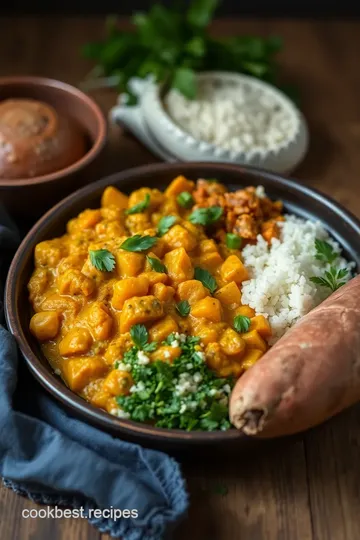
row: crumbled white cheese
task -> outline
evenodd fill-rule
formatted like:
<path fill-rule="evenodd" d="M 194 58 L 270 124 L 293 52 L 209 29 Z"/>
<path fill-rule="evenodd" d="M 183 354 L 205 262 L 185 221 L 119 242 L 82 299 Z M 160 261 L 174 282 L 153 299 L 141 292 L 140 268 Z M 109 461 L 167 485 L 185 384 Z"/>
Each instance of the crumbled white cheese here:
<path fill-rule="evenodd" d="M 218 390 L 213 388 L 209 390 L 209 395 L 211 396 L 215 396 L 218 392 Z"/>
<path fill-rule="evenodd" d="M 193 364 L 191 363 L 187 363 L 186 366 L 187 369 L 190 370 L 193 368 Z"/>
<path fill-rule="evenodd" d="M 110 410 L 110 414 L 111 414 L 118 417 L 119 418 L 127 419 L 130 418 L 130 414 L 126 412 L 119 408 L 114 408 Z"/>
<path fill-rule="evenodd" d="M 55 369 L 54 373 L 59 376 L 61 375 L 61 370 L 57 368 L 58 369 Z"/>
<path fill-rule="evenodd" d="M 201 351 L 197 351 L 196 353 L 199 358 L 203 361 L 205 361 L 205 353 Z"/>
<path fill-rule="evenodd" d="M 179 347 L 179 341 L 175 339 L 175 340 L 172 341 L 171 346 L 175 348 L 175 347 Z"/>
<path fill-rule="evenodd" d="M 179 411 L 181 415 L 183 413 L 187 410 L 187 405 L 184 403 L 182 403 Z"/>
<path fill-rule="evenodd" d="M 185 343 L 186 339 L 186 335 L 185 334 L 181 334 L 177 332 L 175 333 L 174 334 L 175 339 L 181 342 L 181 343 Z"/>
<path fill-rule="evenodd" d="M 231 388 L 229 384 L 225 384 L 223 387 L 223 391 L 228 394 L 231 392 Z"/>
<path fill-rule="evenodd" d="M 202 375 L 198 372 L 196 372 L 193 376 L 193 378 L 196 383 L 200 383 L 202 380 Z"/>
<path fill-rule="evenodd" d="M 197 391 L 198 387 L 197 383 L 194 380 L 193 376 L 189 373 L 181 373 L 179 379 L 179 380 L 175 387 L 175 390 L 178 395 L 182 395 L 187 394 L 194 393 Z"/>
<path fill-rule="evenodd" d="M 143 381 L 139 381 L 136 385 L 132 385 L 130 389 L 130 393 L 141 392 L 144 390 L 145 390 L 145 385 Z"/>
<path fill-rule="evenodd" d="M 150 358 L 142 351 L 138 351 L 137 356 L 138 364 L 141 365 L 146 365 L 150 363 Z"/>
<path fill-rule="evenodd" d="M 119 362 L 117 366 L 117 369 L 121 371 L 127 371 L 127 372 L 131 371 L 131 366 L 130 364 L 126 364 L 122 362 Z"/>
<path fill-rule="evenodd" d="M 166 350 L 164 352 L 164 358 L 170 358 L 171 354 L 170 355 L 170 351 Z"/>

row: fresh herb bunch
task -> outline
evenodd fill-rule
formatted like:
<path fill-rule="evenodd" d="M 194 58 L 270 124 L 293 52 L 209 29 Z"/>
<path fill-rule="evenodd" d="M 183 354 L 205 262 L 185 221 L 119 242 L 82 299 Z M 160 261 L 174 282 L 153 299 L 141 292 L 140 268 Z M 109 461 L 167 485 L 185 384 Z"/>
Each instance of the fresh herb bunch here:
<path fill-rule="evenodd" d="M 277 37 L 262 38 L 257 36 L 240 36 L 222 39 L 213 37 L 208 31 L 208 27 L 221 0 L 192 0 L 189 7 L 180 1 L 179 8 L 166 7 L 160 4 L 154 4 L 147 13 L 136 13 L 131 20 L 135 28 L 133 32 L 120 30 L 116 24 L 116 19 L 111 18 L 107 26 L 107 34 L 104 41 L 85 45 L 83 55 L 97 63 L 93 72 L 126 95 L 128 104 L 136 104 L 136 98 L 129 89 L 128 82 L 134 76 L 144 78 L 150 74 L 156 82 L 165 83 L 167 87 L 176 89 L 189 99 L 195 99 L 197 90 L 195 73 L 202 71 L 230 71 L 248 74 L 273 84 L 277 84 L 277 68 L 275 57 L 282 45 L 281 40 Z"/>
<path fill-rule="evenodd" d="M 171 363 L 160 361 L 152 362 L 146 365 L 140 365 L 137 360 L 137 354 L 139 350 L 136 346 L 124 354 L 123 362 L 131 367 L 131 372 L 134 382 L 134 389 L 130 395 L 117 397 L 118 404 L 125 412 L 129 413 L 132 420 L 143 422 L 153 422 L 158 427 L 173 429 L 183 429 L 188 431 L 199 430 L 211 431 L 220 429 L 225 430 L 231 427 L 228 417 L 228 397 L 234 383 L 232 378 L 218 378 L 214 372 L 209 369 L 196 348 L 200 338 L 187 336 L 185 343 L 181 343 L 182 355 Z M 179 383 L 184 378 L 198 381 L 195 391 L 182 393 L 178 391 Z M 175 335 L 170 335 L 164 343 L 168 344 L 175 339 Z M 144 335 L 142 342 L 146 343 Z"/>

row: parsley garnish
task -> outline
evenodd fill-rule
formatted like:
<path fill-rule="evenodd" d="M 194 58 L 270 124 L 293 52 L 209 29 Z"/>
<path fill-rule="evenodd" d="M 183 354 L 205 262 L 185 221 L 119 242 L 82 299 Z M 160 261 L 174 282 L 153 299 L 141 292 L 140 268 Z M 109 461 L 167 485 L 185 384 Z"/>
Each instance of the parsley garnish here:
<path fill-rule="evenodd" d="M 190 215 L 188 219 L 191 223 L 196 224 L 204 225 L 205 226 L 210 225 L 218 221 L 223 214 L 223 209 L 218 206 L 213 206 L 205 208 L 199 208 L 195 210 Z"/>
<path fill-rule="evenodd" d="M 226 236 L 226 246 L 230 249 L 238 249 L 241 247 L 242 243 L 242 238 L 236 234 L 231 233 L 227 233 Z"/>
<path fill-rule="evenodd" d="M 98 270 L 104 272 L 106 271 L 111 272 L 114 268 L 116 263 L 114 255 L 106 249 L 102 249 L 98 250 L 90 250 L 89 255 L 91 264 Z"/>
<path fill-rule="evenodd" d="M 176 305 L 176 309 L 181 316 L 184 317 L 188 316 L 190 312 L 190 305 L 188 301 L 187 300 L 183 300 Z"/>
<path fill-rule="evenodd" d="M 165 265 L 158 259 L 154 257 L 146 256 L 146 259 L 149 263 L 152 269 L 156 272 L 163 273 L 167 273 L 167 269 Z"/>
<path fill-rule="evenodd" d="M 329 288 L 333 292 L 345 284 L 344 278 L 348 277 L 349 270 L 345 268 L 338 269 L 334 266 L 330 266 L 329 270 L 326 270 L 323 277 L 317 276 L 310 277 L 310 281 L 323 287 Z M 316 256 L 315 254 L 316 259 L 324 263 L 330 265 L 339 257 L 339 254 L 335 252 L 332 246 L 328 242 L 317 239 L 315 240 Z"/>
<path fill-rule="evenodd" d="M 251 323 L 251 319 L 249 317 L 242 315 L 236 315 L 234 319 L 234 327 L 236 331 L 241 333 L 243 332 L 247 332 L 249 329 Z"/>
<path fill-rule="evenodd" d="M 192 196 L 189 192 L 183 192 L 178 195 L 176 201 L 177 199 L 178 204 L 184 208 L 191 208 L 195 202 Z"/>
<path fill-rule="evenodd" d="M 153 352 L 157 346 L 157 342 L 148 343 L 149 336 L 147 330 L 145 326 L 141 324 L 137 324 L 132 326 L 130 330 L 130 334 L 133 342 L 137 349 L 142 350 L 148 352 Z"/>
<path fill-rule="evenodd" d="M 211 293 L 212 294 L 215 292 L 218 286 L 216 281 L 214 277 L 206 270 L 198 267 L 196 267 L 194 272 L 194 276 L 196 280 L 200 281 Z"/>
<path fill-rule="evenodd" d="M 317 252 L 315 256 L 316 258 L 317 259 L 323 262 L 331 264 L 338 257 L 338 253 L 334 252 L 333 248 L 328 242 L 320 240 L 321 239 L 316 239 L 315 242 L 315 247 Z"/>
<path fill-rule="evenodd" d="M 148 236 L 134 235 L 123 242 L 120 247 L 122 249 L 133 252 L 141 252 L 153 247 L 157 243 L 157 238 L 155 237 Z"/>
<path fill-rule="evenodd" d="M 126 210 L 125 214 L 129 215 L 143 212 L 143 211 L 149 207 L 150 201 L 150 196 L 147 192 L 143 201 Z"/>
<path fill-rule="evenodd" d="M 170 216 L 165 216 L 161 218 L 158 224 L 157 230 L 158 234 L 158 236 L 162 236 L 169 231 L 170 228 L 174 225 L 177 220 L 177 217 L 172 215 L 168 215 Z"/>
<path fill-rule="evenodd" d="M 336 268 L 332 267 L 328 270 L 330 271 L 325 271 L 324 277 L 311 277 L 309 280 L 318 285 L 329 288 L 334 292 L 335 291 L 347 282 L 342 280 L 347 276 L 349 271 L 345 268 L 337 270 Z"/>
<path fill-rule="evenodd" d="M 181 355 L 171 363 L 162 361 L 155 361 L 145 365 L 139 365 L 137 358 L 138 347 L 134 347 L 125 353 L 122 361 L 126 364 L 132 366 L 130 372 L 133 378 L 135 390 L 129 395 L 116 397 L 117 403 L 125 411 L 129 413 L 132 420 L 142 422 L 152 422 L 155 426 L 171 429 L 181 429 L 189 431 L 198 430 L 211 431 L 220 429 L 225 430 L 231 427 L 228 416 L 228 397 L 234 385 L 233 378 L 218 378 L 214 371 L 209 368 L 197 351 L 198 338 L 192 337 L 186 337 L 185 343 L 181 343 Z M 195 388 L 181 386 L 180 381 L 190 378 L 194 383 Z M 145 334 L 142 330 L 141 344 L 145 342 Z"/>

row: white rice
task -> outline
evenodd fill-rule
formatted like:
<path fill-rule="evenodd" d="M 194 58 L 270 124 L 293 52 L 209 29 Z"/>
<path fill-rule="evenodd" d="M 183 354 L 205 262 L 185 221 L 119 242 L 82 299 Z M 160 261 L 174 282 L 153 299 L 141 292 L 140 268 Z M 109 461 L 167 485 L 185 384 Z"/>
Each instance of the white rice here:
<path fill-rule="evenodd" d="M 329 266 L 316 259 L 315 239 L 326 240 L 340 256 L 331 264 L 338 269 L 346 268 L 350 271 L 343 281 L 350 280 L 355 263 L 349 263 L 340 255 L 341 249 L 338 243 L 331 239 L 321 223 L 303 219 L 287 214 L 284 222 L 280 223 L 281 229 L 281 235 L 280 240 L 274 238 L 270 247 L 260 234 L 256 245 L 248 245 L 242 250 L 243 261 L 249 271 L 251 279 L 243 283 L 242 292 L 242 303 L 249 305 L 258 313 L 268 317 L 273 333 L 272 344 L 281 337 L 298 319 L 306 314 L 333 292 L 328 288 L 318 286 L 310 281 L 311 276 L 322 276 Z"/>
<path fill-rule="evenodd" d="M 225 149 L 232 151 L 274 150 L 293 138 L 297 125 L 297 121 L 277 96 L 267 92 L 248 83 L 239 83 L 233 84 L 227 83 L 219 84 L 219 80 L 211 80 L 207 79 L 199 82 L 197 99 L 187 100 L 181 93 L 174 89 L 167 94 L 164 101 L 169 115 L 184 131 L 192 135 L 195 139 L 208 142 Z"/>

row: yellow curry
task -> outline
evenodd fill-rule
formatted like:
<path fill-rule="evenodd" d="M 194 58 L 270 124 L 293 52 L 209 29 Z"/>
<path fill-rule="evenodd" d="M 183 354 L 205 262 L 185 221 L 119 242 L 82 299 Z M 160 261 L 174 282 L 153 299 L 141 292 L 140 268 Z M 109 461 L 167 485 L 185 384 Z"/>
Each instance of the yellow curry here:
<path fill-rule="evenodd" d="M 128 196 L 111 186 L 105 188 L 99 209 L 87 209 L 67 223 L 67 233 L 62 237 L 44 241 L 36 246 L 34 258 L 35 269 L 28 285 L 30 300 L 35 313 L 30 322 L 31 333 L 41 342 L 43 352 L 54 369 L 71 389 L 97 407 L 113 413 L 118 409 L 118 396 L 129 394 L 133 385 L 131 371 L 118 368 L 124 355 L 133 345 L 131 329 L 138 325 L 146 327 L 149 342 L 158 344 L 138 357 L 154 362 L 159 361 L 171 364 L 181 355 L 184 336 L 197 336 L 199 341 L 196 347 L 207 366 L 218 377 L 238 377 L 264 354 L 271 331 L 266 319 L 241 302 L 241 285 L 249 277 L 241 259 L 241 244 L 255 240 L 258 233 L 269 239 L 277 234 L 276 223 L 281 217 L 281 205 L 257 196 L 254 187 L 229 194 L 225 187 L 215 182 L 200 180 L 196 183 L 180 176 L 173 180 L 164 192 L 146 187 L 136 190 Z M 172 343 L 165 342 L 169 335 L 177 337 Z M 235 319 L 243 323 L 234 327 Z"/>

